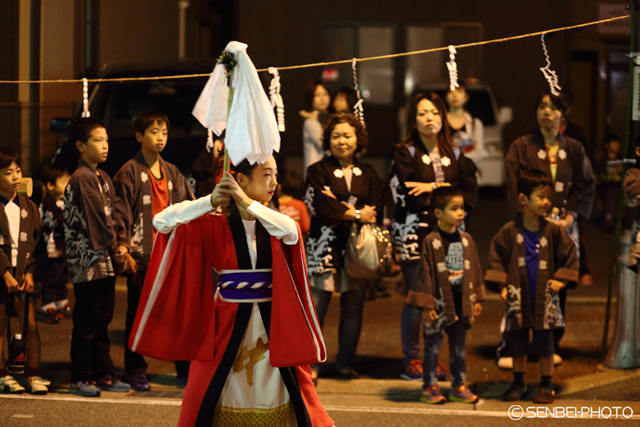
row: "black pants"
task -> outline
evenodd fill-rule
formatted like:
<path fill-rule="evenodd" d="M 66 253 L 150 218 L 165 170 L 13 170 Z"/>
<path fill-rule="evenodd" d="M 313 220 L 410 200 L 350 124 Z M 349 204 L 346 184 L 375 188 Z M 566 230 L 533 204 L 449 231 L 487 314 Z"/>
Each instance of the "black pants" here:
<path fill-rule="evenodd" d="M 53 302 L 60 301 L 67 299 L 67 283 L 69 280 L 66 258 L 62 257 L 60 258 L 49 258 L 42 262 L 43 269 L 40 273 L 38 278 L 42 283 L 41 295 L 42 297 L 42 305 L 48 304 Z"/>
<path fill-rule="evenodd" d="M 109 353 L 110 349 L 110 339 L 108 333 L 108 326 L 112 320 L 115 304 L 115 275 L 107 278 L 74 284 L 74 291 L 76 300 L 73 310 L 73 327 L 71 343 L 71 382 L 86 381 L 104 379 L 108 379 L 113 376 L 114 366 Z"/>
<path fill-rule="evenodd" d="M 125 343 L 124 366 L 126 374 L 142 373 L 146 372 L 147 364 L 143 355 L 130 351 L 129 344 L 129 338 L 132 330 L 136 315 L 144 282 L 145 275 L 146 271 L 141 268 L 137 274 L 127 275 L 127 309 L 125 327 Z"/>
<path fill-rule="evenodd" d="M 148 365 L 143 355 L 133 352 L 129 347 L 129 340 L 135 319 L 144 283 L 146 272 L 146 267 L 141 266 L 139 262 L 139 270 L 137 274 L 127 276 L 127 309 L 125 325 L 125 347 L 124 362 L 125 372 L 129 375 L 146 372 Z M 190 363 L 187 361 L 175 361 L 176 373 L 184 377 L 188 377 Z"/>

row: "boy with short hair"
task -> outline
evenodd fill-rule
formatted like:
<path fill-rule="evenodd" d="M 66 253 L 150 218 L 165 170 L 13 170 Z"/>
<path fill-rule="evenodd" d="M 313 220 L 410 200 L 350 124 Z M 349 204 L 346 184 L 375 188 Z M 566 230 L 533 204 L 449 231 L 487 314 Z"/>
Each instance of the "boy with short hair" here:
<path fill-rule="evenodd" d="M 101 390 L 125 392 L 130 390 L 130 386 L 114 377 L 114 366 L 109 353 L 110 347 L 108 328 L 113 316 L 115 301 L 115 275 L 112 258 L 116 241 L 115 225 L 116 219 L 115 203 L 116 197 L 113 184 L 106 172 L 98 169 L 98 165 L 106 160 L 109 148 L 106 127 L 99 119 L 90 117 L 79 119 L 71 126 L 69 140 L 74 142 L 80 156 L 78 167 L 67 184 L 64 200 L 65 217 L 64 222 L 68 269 L 76 300 L 73 312 L 73 328 L 71 344 L 71 393 L 87 397 L 99 396 Z"/>
<path fill-rule="evenodd" d="M 146 374 L 147 364 L 143 356 L 130 350 L 128 345 L 130 332 L 133 326 L 156 233 L 152 223 L 153 217 L 170 205 L 184 201 L 188 198 L 186 181 L 177 167 L 161 158 L 160 154 L 166 145 L 168 138 L 169 119 L 163 112 L 154 110 L 140 112 L 135 121 L 136 139 L 141 145 L 141 151 L 120 169 L 114 178 L 118 200 L 116 208 L 120 217 L 116 224 L 119 255 L 127 259 L 127 277 L 128 303 L 125 332 L 125 372 L 133 388 L 139 391 L 149 391 L 150 387 Z M 176 368 L 179 376 L 186 378 L 189 369 L 184 362 L 176 362 Z"/>
<path fill-rule="evenodd" d="M 465 382 L 466 373 L 465 350 L 466 330 L 480 314 L 485 294 L 482 277 L 482 272 L 475 243 L 469 234 L 458 229 L 465 217 L 464 200 L 461 192 L 456 187 L 439 187 L 431 194 L 431 201 L 435 208 L 435 214 L 439 221 L 438 227 L 425 238 L 417 274 L 407 296 L 405 303 L 424 310 L 423 327 L 425 345 L 423 365 L 424 377 L 423 402 L 434 404 L 444 403 L 447 399 L 443 396 L 437 383 L 436 373 L 438 364 L 438 356 L 445 332 L 448 336 L 450 351 L 450 370 L 452 378 L 452 389 L 449 395 L 449 400 L 470 403 L 476 402 L 479 398 L 470 391 Z"/>
<path fill-rule="evenodd" d="M 28 322 L 26 352 L 29 376 L 27 382 L 27 388 L 33 394 L 47 394 L 50 382 L 39 377 L 40 353 L 41 344 L 36 319 L 35 300 L 38 296 L 33 280 L 34 262 L 34 255 L 40 232 L 40 217 L 37 206 L 27 198 L 17 193 L 22 179 L 19 155 L 10 149 L 0 147 L 0 354 L 0 392 L 21 393 L 25 390 L 6 370 L 3 350 L 8 318 L 6 308 L 8 303 L 14 303 L 23 330 L 24 310 L 28 310 Z M 29 305 L 24 306 L 28 295 Z"/>
<path fill-rule="evenodd" d="M 48 324 L 58 323 L 59 315 L 63 317 L 70 317 L 71 310 L 69 306 L 67 287 L 69 279 L 66 258 L 66 250 L 64 236 L 63 210 L 64 206 L 64 192 L 70 177 L 65 166 L 58 163 L 46 163 L 43 168 L 43 181 L 46 187 L 46 194 L 43 198 L 40 208 L 40 212 L 42 219 L 42 237 L 46 250 L 36 263 L 35 275 L 38 282 L 42 284 L 42 302 L 38 312 L 38 318 Z"/>
<path fill-rule="evenodd" d="M 573 240 L 555 223 L 545 220 L 544 216 L 551 207 L 551 181 L 541 170 L 527 170 L 520 175 L 517 182 L 518 200 L 522 207 L 522 213 L 505 225 L 494 237 L 491 243 L 489 257 L 490 265 L 484 280 L 499 285 L 501 298 L 506 305 L 505 324 L 505 339 L 513 357 L 513 367 L 514 381 L 501 398 L 505 401 L 521 400 L 526 391 L 524 376 L 528 350 L 539 357 L 541 374 L 540 389 L 534 399 L 534 403 L 552 403 L 555 399 L 551 381 L 554 366 L 553 359 L 554 351 L 553 330 L 565 326 L 558 293 L 564 287 L 579 280 L 577 251 Z M 529 344 L 530 329 L 534 340 Z"/>

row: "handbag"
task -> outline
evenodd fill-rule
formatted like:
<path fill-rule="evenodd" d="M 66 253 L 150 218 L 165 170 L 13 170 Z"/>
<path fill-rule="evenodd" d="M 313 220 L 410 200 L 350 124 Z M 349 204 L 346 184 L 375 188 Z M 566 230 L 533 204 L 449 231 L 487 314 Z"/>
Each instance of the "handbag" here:
<path fill-rule="evenodd" d="M 349 277 L 361 279 L 378 279 L 390 275 L 392 267 L 392 246 L 389 231 L 374 224 L 352 224 L 346 248 L 345 261 L 345 272 Z"/>

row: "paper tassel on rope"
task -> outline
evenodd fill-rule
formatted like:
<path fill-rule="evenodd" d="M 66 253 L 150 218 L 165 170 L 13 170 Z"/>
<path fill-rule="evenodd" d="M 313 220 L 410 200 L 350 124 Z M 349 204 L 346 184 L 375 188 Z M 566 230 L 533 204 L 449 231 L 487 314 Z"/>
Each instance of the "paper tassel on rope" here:
<path fill-rule="evenodd" d="M 206 148 L 208 152 L 213 153 L 214 145 L 213 133 L 211 129 L 208 129 L 208 135 L 206 144 Z"/>
<path fill-rule="evenodd" d="M 284 106 L 282 97 L 280 93 L 281 86 L 280 82 L 280 78 L 278 70 L 274 67 L 270 67 L 268 72 L 274 76 L 271 82 L 270 87 L 270 99 L 272 108 L 276 108 L 277 114 L 277 120 L 278 128 L 279 132 L 285 132 L 285 125 Z"/>
<path fill-rule="evenodd" d="M 455 61 L 455 56 L 457 52 L 454 46 L 450 45 L 449 48 L 449 56 L 450 60 L 446 64 L 448 69 L 450 82 L 450 91 L 454 91 L 459 86 L 458 81 L 458 73 L 457 64 Z"/>
<path fill-rule="evenodd" d="M 90 117 L 90 112 L 88 106 L 88 80 L 85 78 L 83 78 L 83 108 L 82 117 Z"/>
<path fill-rule="evenodd" d="M 356 62 L 357 62 L 356 58 L 353 58 L 352 65 L 354 84 L 354 89 L 357 95 L 358 100 L 354 106 L 354 114 L 361 122 L 364 127 L 367 127 L 364 120 L 363 109 L 363 99 L 361 98 L 361 94 L 359 90 L 358 83 Z"/>
<path fill-rule="evenodd" d="M 558 78 L 556 72 L 550 69 L 550 59 L 544 38 L 545 34 L 543 33 L 541 36 L 541 41 L 543 50 L 546 60 L 546 66 L 541 68 L 540 68 L 545 78 L 549 84 L 551 94 L 556 96 L 560 94 L 561 88 L 558 83 Z"/>
<path fill-rule="evenodd" d="M 192 112 L 202 125 L 219 135 L 226 129 L 225 144 L 231 161 L 236 165 L 246 159 L 251 163 L 263 163 L 273 152 L 280 150 L 280 137 L 276 120 L 271 104 L 262 86 L 255 68 L 246 51 L 248 45 L 238 42 L 230 42 L 225 49 L 235 55 L 237 62 L 232 74 L 231 85 L 234 91 L 232 104 L 227 119 L 227 105 L 229 88 L 227 84 L 224 65 L 219 63 L 215 67 Z"/>

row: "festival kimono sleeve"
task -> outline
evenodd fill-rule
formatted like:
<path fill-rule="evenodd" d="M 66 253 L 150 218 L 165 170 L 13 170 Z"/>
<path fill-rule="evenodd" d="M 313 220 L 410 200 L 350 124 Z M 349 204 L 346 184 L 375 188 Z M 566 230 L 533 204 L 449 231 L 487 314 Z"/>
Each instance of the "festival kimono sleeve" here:
<path fill-rule="evenodd" d="M 326 163 L 321 161 L 310 166 L 307 170 L 306 193 L 312 195 L 309 207 L 309 209 L 321 218 L 330 220 L 335 219 L 336 215 L 344 214 L 349 208 L 339 201 L 323 193 L 326 188 L 330 186 L 326 174 L 329 173 L 326 166 Z M 309 200 L 304 200 L 309 204 Z"/>
<path fill-rule="evenodd" d="M 407 182 L 426 182 L 418 174 L 414 166 L 414 160 L 412 155 L 406 146 L 401 146 L 396 149 L 394 155 L 392 165 L 392 169 L 389 176 L 397 176 L 399 184 L 399 193 L 405 196 L 406 204 L 409 211 L 413 212 L 417 212 L 424 209 L 429 206 L 431 194 L 425 193 L 419 196 L 408 195 L 409 191 L 405 184 Z"/>
<path fill-rule="evenodd" d="M 463 193 L 463 197 L 466 207 L 470 210 L 476 206 L 478 198 L 477 167 L 471 158 L 467 157 L 461 153 L 458 159 L 458 177 L 456 187 Z"/>
<path fill-rule="evenodd" d="M 273 308 L 271 316 L 270 353 L 270 360 L 273 367 L 287 367 L 320 363 L 326 361 L 326 350 L 320 326 L 311 295 L 306 266 L 304 251 L 301 240 L 292 245 L 287 245 L 272 235 L 273 284 Z"/>
<path fill-rule="evenodd" d="M 557 243 L 555 250 L 554 249 L 556 260 L 556 270 L 553 276 L 553 279 L 564 282 L 569 290 L 570 289 L 576 288 L 579 281 L 579 261 L 576 247 L 574 242 L 568 234 L 558 226 L 556 230 L 552 231 L 556 234 L 555 239 Z"/>
<path fill-rule="evenodd" d="M 484 280 L 488 288 L 494 292 L 498 292 L 507 285 L 507 279 L 508 277 L 507 270 L 510 260 L 510 254 L 506 246 L 508 245 L 509 240 L 507 227 L 511 223 L 509 223 L 504 227 L 494 236 L 491 242 L 489 252 L 489 267 L 486 272 Z"/>
<path fill-rule="evenodd" d="M 483 302 L 486 296 L 483 277 L 482 272 L 482 268 L 480 263 L 479 258 L 477 247 L 474 240 L 469 236 L 470 243 L 472 251 L 472 268 L 471 268 L 473 280 L 473 291 L 475 295 L 475 302 Z"/>
<path fill-rule="evenodd" d="M 566 207 L 567 211 L 574 212 L 586 218 L 590 216 L 595 195 L 595 179 L 592 164 L 587 156 L 583 145 L 577 141 L 573 141 L 575 154 L 572 154 L 572 167 L 571 188 L 567 197 Z"/>
<path fill-rule="evenodd" d="M 435 307 L 434 296 L 435 290 L 434 275 L 429 260 L 433 260 L 433 255 L 431 251 L 430 242 L 430 238 L 425 238 L 417 272 L 415 277 L 413 283 L 409 284 L 410 289 L 405 301 L 405 303 L 417 307 L 428 310 L 433 310 Z"/>
<path fill-rule="evenodd" d="M 132 351 L 161 360 L 213 360 L 214 354 L 215 329 L 213 270 L 209 259 L 212 249 L 212 241 L 215 237 L 213 223 L 206 216 L 179 226 L 169 234 L 158 233 L 150 261 L 136 317 L 130 338 L 129 345 Z"/>
<path fill-rule="evenodd" d="M 134 173 L 133 168 L 128 162 L 117 172 L 113 180 L 114 185 L 117 198 L 115 206 L 118 217 L 115 225 L 118 245 L 125 245 L 128 249 L 131 239 L 131 232 L 133 220 L 132 210 L 132 202 L 134 198 Z"/>

